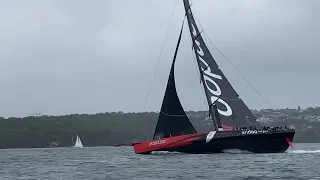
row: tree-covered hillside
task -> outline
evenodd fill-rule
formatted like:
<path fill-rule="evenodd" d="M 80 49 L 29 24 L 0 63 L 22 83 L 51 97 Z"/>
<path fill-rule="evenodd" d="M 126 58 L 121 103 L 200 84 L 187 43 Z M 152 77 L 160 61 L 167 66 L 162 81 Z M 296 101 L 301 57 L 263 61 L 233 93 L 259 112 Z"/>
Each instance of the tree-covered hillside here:
<path fill-rule="evenodd" d="M 81 137 L 84 146 L 103 146 L 121 143 L 125 143 L 135 141 L 145 140 L 152 137 L 158 114 L 153 112 L 147 113 L 131 113 L 114 112 L 110 113 L 101 113 L 89 115 L 87 114 L 76 114 L 61 116 L 33 116 L 22 118 L 0 118 L 0 148 L 22 148 L 39 147 L 72 146 L 77 134 Z M 296 109 L 268 110 L 253 111 L 262 123 L 268 125 L 288 125 L 293 127 L 297 130 L 294 142 L 320 142 L 320 107 L 297 111 Z M 207 112 L 203 111 L 194 112 L 194 110 L 187 113 L 195 127 L 200 131 L 210 130 L 210 121 L 206 120 Z"/>

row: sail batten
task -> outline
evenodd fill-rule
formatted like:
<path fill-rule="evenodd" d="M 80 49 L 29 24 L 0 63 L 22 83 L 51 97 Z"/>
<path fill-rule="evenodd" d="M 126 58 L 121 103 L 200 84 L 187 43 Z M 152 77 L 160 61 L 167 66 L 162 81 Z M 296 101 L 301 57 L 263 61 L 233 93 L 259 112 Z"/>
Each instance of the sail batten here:
<path fill-rule="evenodd" d="M 202 36 L 202 31 L 199 30 L 196 23 L 191 10 L 189 0 L 183 0 L 191 37 L 192 41 L 193 51 L 194 51 L 199 69 L 201 81 L 203 85 L 211 116 L 214 117 L 214 111 L 211 105 L 216 101 L 216 105 L 222 124 L 237 126 L 245 126 L 249 124 L 259 126 L 259 123 L 257 122 L 255 117 L 245 103 L 240 99 L 238 94 L 227 79 L 221 70 L 211 54 Z"/>
<path fill-rule="evenodd" d="M 177 55 L 181 39 L 183 29 L 183 25 L 182 25 L 175 52 L 171 67 L 166 89 L 158 119 L 158 120 L 154 134 L 153 139 L 164 138 L 174 136 L 178 136 L 182 134 L 188 134 L 195 133 L 196 131 L 187 116 L 181 104 L 177 94 L 174 75 L 176 57 Z"/>

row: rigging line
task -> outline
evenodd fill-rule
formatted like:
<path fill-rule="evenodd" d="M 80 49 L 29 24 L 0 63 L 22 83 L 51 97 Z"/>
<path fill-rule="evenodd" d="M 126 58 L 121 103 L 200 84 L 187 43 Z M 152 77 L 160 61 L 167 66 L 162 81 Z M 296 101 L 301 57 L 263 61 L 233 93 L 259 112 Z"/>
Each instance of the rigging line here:
<path fill-rule="evenodd" d="M 196 13 L 197 15 L 195 8 L 193 8 L 194 16 L 198 22 L 204 34 L 209 41 L 214 47 L 228 62 L 236 71 L 254 90 L 273 110 L 273 107 L 262 95 L 249 81 L 233 64 L 217 47 L 211 40 L 210 38 L 204 30 L 204 29 L 201 24 L 199 18 L 198 20 Z"/>
<path fill-rule="evenodd" d="M 273 110 L 273 107 L 262 95 L 249 81 L 234 65 L 227 57 L 223 54 L 211 40 L 204 31 L 205 36 L 206 35 L 210 42 L 217 50 L 229 63 L 239 74 L 254 90 Z"/>
<path fill-rule="evenodd" d="M 151 85 L 150 85 L 146 101 L 145 100 L 144 110 L 142 111 L 145 111 L 146 107 L 151 91 L 152 87 L 154 83 L 155 77 L 159 64 L 161 58 L 165 43 L 167 38 L 171 23 L 172 23 L 173 16 L 175 12 L 178 0 L 176 0 L 173 11 L 171 15 L 168 27 L 166 31 L 166 33 L 165 38 L 160 51 L 160 55 L 159 55 L 155 69 L 152 80 Z"/>

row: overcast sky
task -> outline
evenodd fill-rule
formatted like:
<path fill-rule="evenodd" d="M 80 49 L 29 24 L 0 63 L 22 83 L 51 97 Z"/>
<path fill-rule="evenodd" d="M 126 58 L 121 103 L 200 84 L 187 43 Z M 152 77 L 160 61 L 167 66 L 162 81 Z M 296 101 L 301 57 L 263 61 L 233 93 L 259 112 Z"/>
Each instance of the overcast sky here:
<path fill-rule="evenodd" d="M 130 112 L 147 111 L 158 111 L 160 108 L 177 39 L 184 14 L 182 0 L 178 0 L 162 55 L 147 104 L 144 108 L 152 78 L 176 0 L 68 0 L 1 0 L 0 16 L 0 116 L 26 116 L 38 113 L 53 115 L 75 113 L 90 113 L 118 111 Z M 193 0 L 193 8 L 205 32 L 219 49 L 260 92 L 274 108 L 296 107 L 300 104 L 302 108 L 320 105 L 320 69 L 320 0 L 229 0 L 225 1 L 211 0 Z M 176 80 L 179 97 L 185 110 L 205 110 L 206 106 L 202 93 L 194 57 L 192 53 L 188 29 L 185 29 L 177 60 L 176 71 Z M 210 50 L 230 82 L 251 109 L 270 108 L 210 43 Z"/>

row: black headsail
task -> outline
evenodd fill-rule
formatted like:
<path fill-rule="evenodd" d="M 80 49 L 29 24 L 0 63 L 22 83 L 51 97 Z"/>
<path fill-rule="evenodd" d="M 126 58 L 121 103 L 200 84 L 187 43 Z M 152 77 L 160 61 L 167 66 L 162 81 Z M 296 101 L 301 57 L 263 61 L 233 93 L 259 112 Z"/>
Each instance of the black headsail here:
<path fill-rule="evenodd" d="M 188 22 L 194 50 L 199 68 L 201 80 L 202 84 L 203 84 L 209 107 L 210 114 L 214 119 L 214 110 L 212 109 L 212 105 L 217 99 L 216 106 L 218 111 L 220 115 L 221 123 L 225 125 L 242 126 L 252 125 L 259 126 L 259 123 L 256 122 L 256 118 L 245 104 L 239 97 L 239 96 L 220 69 L 212 56 L 205 43 L 197 26 L 191 10 L 189 0 L 183 0 L 186 14 Z"/>
<path fill-rule="evenodd" d="M 154 134 L 153 139 L 164 138 L 172 136 L 176 136 L 184 134 L 190 134 L 196 132 L 193 126 L 189 120 L 183 108 L 177 95 L 175 83 L 174 72 L 175 62 L 181 39 L 182 31 L 184 26 L 182 25 L 174 56 L 171 68 L 163 101 L 161 109 L 158 120 Z"/>

